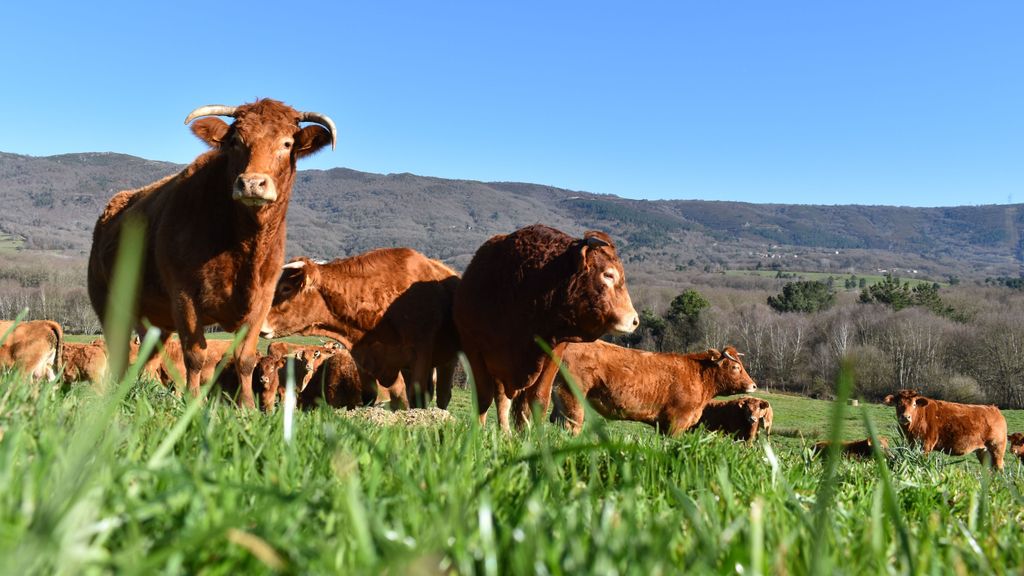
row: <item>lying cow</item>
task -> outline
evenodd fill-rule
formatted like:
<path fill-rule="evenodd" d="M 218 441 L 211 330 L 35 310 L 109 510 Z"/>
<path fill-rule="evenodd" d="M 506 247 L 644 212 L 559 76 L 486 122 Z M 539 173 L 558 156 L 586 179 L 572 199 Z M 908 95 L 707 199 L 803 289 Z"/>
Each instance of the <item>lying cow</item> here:
<path fill-rule="evenodd" d="M 873 446 L 870 438 L 860 440 L 840 442 L 840 454 L 844 456 L 859 458 L 871 458 L 873 455 Z M 817 442 L 813 447 L 813 454 L 817 456 L 826 452 L 832 444 L 828 440 Z M 889 447 L 889 443 L 887 437 L 878 437 L 878 447 L 883 453 L 888 451 Z"/>
<path fill-rule="evenodd" d="M 704 426 L 707 431 L 718 431 L 735 436 L 738 439 L 753 443 L 759 431 L 759 426 L 769 405 L 767 401 L 751 397 L 744 397 L 726 401 L 711 401 L 705 406 L 697 424 Z"/>
<path fill-rule="evenodd" d="M 305 258 L 299 258 L 284 266 L 276 288 L 273 305 L 262 330 L 262 335 L 271 338 L 295 334 L 326 336 L 342 342 L 350 351 L 361 372 L 367 394 L 376 393 L 378 382 L 390 391 L 394 405 L 424 407 L 434 393 L 433 371 L 437 370 L 437 406 L 446 409 L 451 397 L 452 381 L 459 344 L 452 318 L 452 305 L 459 277 L 450 267 L 408 248 L 388 248 L 321 264 Z"/>
<path fill-rule="evenodd" d="M 593 341 L 609 332 L 630 333 L 639 325 L 639 318 L 628 293 L 623 267 L 610 238 L 602 232 L 586 232 L 582 238 L 575 238 L 548 226 L 534 225 L 503 235 L 494 236 L 481 246 L 466 269 L 456 294 L 454 316 L 463 348 L 469 362 L 477 393 L 479 422 L 484 425 L 489 407 L 496 399 L 499 423 L 503 430 L 509 430 L 509 413 L 512 399 L 523 392 L 526 407 L 536 401 L 543 414 L 550 403 L 552 378 L 540 378 L 551 361 L 535 340 L 541 339 L 560 354 L 567 343 Z"/>
<path fill-rule="evenodd" d="M 90 343 L 83 343 L 65 342 L 63 348 L 63 383 L 68 384 L 83 382 L 90 382 L 97 383 L 102 381 L 105 377 L 107 366 L 107 355 L 106 348 L 102 339 L 97 339 Z"/>
<path fill-rule="evenodd" d="M 990 405 L 974 405 L 949 402 L 927 398 L 912 390 L 902 390 L 894 395 L 888 395 L 884 400 L 885 405 L 895 405 L 899 426 L 906 438 L 921 443 L 923 451 L 927 454 L 936 449 L 952 455 L 963 455 L 974 451 L 983 463 L 986 451 L 989 455 L 992 466 L 997 469 L 1002 469 L 1005 449 L 1007 442 L 1007 427 L 1005 419 L 997 407 Z"/>
<path fill-rule="evenodd" d="M 1022 464 L 1024 464 L 1024 433 L 1018 432 L 1013 434 L 1009 435 L 1008 439 L 1010 444 L 1010 451 L 1019 458 Z"/>
<path fill-rule="evenodd" d="M 598 413 L 609 419 L 639 421 L 658 428 L 661 432 L 674 435 L 691 428 L 697 423 L 706 404 L 715 396 L 754 391 L 757 386 L 744 369 L 738 352 L 731 346 L 720 352 L 714 349 L 692 354 L 656 353 L 625 348 L 601 341 L 590 343 L 567 344 L 561 357 L 580 392 Z M 559 372 L 556 377 L 555 408 L 551 417 L 553 421 L 560 421 L 575 434 L 579 432 L 584 422 L 584 410 Z"/>
<path fill-rule="evenodd" d="M 34 380 L 46 379 L 54 380 L 62 365 L 64 339 L 62 327 L 57 322 L 45 320 L 19 322 L 11 331 L 14 321 L 0 321 L 0 339 L 7 332 L 7 337 L 0 345 L 0 368 L 13 367 L 26 373 Z"/>

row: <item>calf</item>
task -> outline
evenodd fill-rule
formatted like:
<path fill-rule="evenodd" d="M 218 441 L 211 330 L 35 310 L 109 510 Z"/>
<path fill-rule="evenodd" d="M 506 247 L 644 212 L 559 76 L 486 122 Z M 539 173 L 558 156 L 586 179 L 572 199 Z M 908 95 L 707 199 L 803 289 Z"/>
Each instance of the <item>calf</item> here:
<path fill-rule="evenodd" d="M 376 387 L 364 386 L 357 366 L 349 351 L 340 350 L 320 364 L 311 378 L 309 384 L 297 398 L 297 406 L 306 409 L 317 407 L 321 399 L 330 407 L 351 409 L 373 403 L 376 399 Z"/>
<path fill-rule="evenodd" d="M 871 458 L 873 455 L 873 446 L 870 438 L 860 440 L 840 442 L 840 453 L 844 456 L 860 458 Z M 820 441 L 813 446 L 813 454 L 817 456 L 826 452 L 831 445 L 831 441 Z M 878 443 L 879 449 L 883 452 L 887 452 L 889 448 L 889 443 L 887 437 L 878 437 Z"/>
<path fill-rule="evenodd" d="M 1007 442 L 1007 427 L 1005 419 L 997 407 L 990 405 L 974 405 L 949 402 L 927 398 L 912 390 L 902 390 L 894 395 L 888 395 L 884 400 L 885 405 L 895 405 L 899 427 L 906 438 L 921 443 L 923 451 L 927 454 L 936 449 L 952 455 L 961 455 L 974 452 L 983 463 L 986 450 L 995 469 L 1002 469 L 1005 449 Z"/>
<path fill-rule="evenodd" d="M 279 398 L 283 399 L 285 389 L 283 385 L 287 377 L 287 362 L 292 359 L 297 398 L 304 394 L 314 375 L 323 363 L 338 353 L 348 354 L 346 350 L 330 347 L 289 345 L 279 346 L 286 343 L 273 343 L 268 350 L 268 355 L 260 359 L 254 372 L 254 389 L 260 396 L 263 410 L 272 410 Z"/>
<path fill-rule="evenodd" d="M 79 382 L 89 382 L 98 383 L 104 379 L 107 366 L 107 357 L 106 348 L 102 340 L 95 340 L 89 344 L 83 343 L 65 342 L 63 348 L 63 383 L 68 384 Z"/>
<path fill-rule="evenodd" d="M 388 248 L 321 264 L 305 258 L 299 258 L 284 266 L 277 285 L 273 304 L 262 331 L 264 337 L 275 337 L 297 334 L 328 336 L 343 343 L 351 352 L 369 394 L 376 393 L 378 383 L 390 389 L 393 405 L 423 407 L 434 394 L 433 370 L 437 370 L 437 406 L 445 409 L 450 401 L 453 375 L 459 344 L 452 318 L 452 305 L 459 277 L 450 267 L 408 248 Z"/>
<path fill-rule="evenodd" d="M 33 380 L 47 379 L 53 381 L 62 367 L 64 339 L 62 327 L 56 322 L 48 320 L 40 320 L 20 322 L 15 327 L 13 321 L 0 321 L 0 338 L 7 334 L 6 338 L 0 344 L 0 368 L 13 367 L 28 373 Z"/>
<path fill-rule="evenodd" d="M 509 430 L 509 412 L 513 398 L 524 391 L 524 405 L 537 401 L 544 413 L 550 401 L 552 378 L 539 378 L 551 361 L 535 340 L 541 339 L 558 352 L 569 342 L 592 342 L 608 332 L 629 333 L 639 325 L 639 318 L 628 293 L 623 268 L 610 238 L 602 232 L 586 232 L 582 238 L 574 238 L 549 226 L 533 225 L 508 234 L 493 237 L 478 249 L 463 276 L 456 293 L 454 315 L 463 349 L 468 359 L 477 391 L 479 422 L 484 425 L 490 404 L 497 399 L 499 423 L 504 430 Z"/>
<path fill-rule="evenodd" d="M 698 422 L 710 431 L 719 431 L 733 435 L 739 439 L 751 442 L 755 440 L 759 430 L 759 425 L 763 417 L 767 401 L 751 397 L 744 397 L 727 401 L 711 401 L 705 406 Z"/>
<path fill-rule="evenodd" d="M 714 349 L 692 354 L 656 353 L 625 348 L 601 341 L 565 345 L 562 358 L 578 389 L 598 413 L 610 419 L 639 421 L 657 427 L 661 432 L 673 435 L 689 429 L 696 424 L 705 406 L 714 396 L 755 391 L 756 385 L 744 369 L 738 352 L 731 345 L 722 352 Z M 552 421 L 563 420 L 565 427 L 578 434 L 584 419 L 584 410 L 559 372 L 555 378 L 558 382 Z"/>
<path fill-rule="evenodd" d="M 1024 465 L 1024 433 L 1018 432 L 1013 434 L 1009 435 L 1008 439 L 1010 444 L 1010 450 L 1012 454 L 1017 456 Z"/>

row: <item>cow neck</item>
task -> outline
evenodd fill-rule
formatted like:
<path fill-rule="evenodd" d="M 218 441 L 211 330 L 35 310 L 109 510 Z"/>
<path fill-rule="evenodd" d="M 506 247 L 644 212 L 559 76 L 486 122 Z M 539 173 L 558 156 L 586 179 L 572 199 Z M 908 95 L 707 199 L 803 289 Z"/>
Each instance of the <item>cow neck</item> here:
<path fill-rule="evenodd" d="M 329 322 L 321 323 L 321 327 L 337 332 L 354 345 L 364 337 L 366 333 L 372 330 L 380 320 L 379 314 L 371 312 L 363 306 L 364 301 L 368 300 L 370 295 L 357 289 L 353 289 L 353 283 L 342 281 L 331 286 L 329 291 L 321 287 L 321 293 L 325 305 L 329 313 Z M 326 270 L 324 265 L 321 269 L 322 277 L 327 277 Z M 362 307 L 364 314 L 359 314 Z M 365 284 L 368 289 L 371 284 Z"/>

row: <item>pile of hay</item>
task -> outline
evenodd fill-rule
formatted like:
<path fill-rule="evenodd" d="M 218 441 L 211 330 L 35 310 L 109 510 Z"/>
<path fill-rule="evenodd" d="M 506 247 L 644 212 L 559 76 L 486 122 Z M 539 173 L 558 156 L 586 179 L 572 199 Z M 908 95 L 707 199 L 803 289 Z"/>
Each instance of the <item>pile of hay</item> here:
<path fill-rule="evenodd" d="M 403 425 L 408 426 L 433 426 L 454 421 L 454 417 L 447 411 L 438 408 L 416 409 L 394 411 L 380 407 L 364 407 L 353 410 L 341 410 L 337 413 L 349 418 L 383 426 Z"/>

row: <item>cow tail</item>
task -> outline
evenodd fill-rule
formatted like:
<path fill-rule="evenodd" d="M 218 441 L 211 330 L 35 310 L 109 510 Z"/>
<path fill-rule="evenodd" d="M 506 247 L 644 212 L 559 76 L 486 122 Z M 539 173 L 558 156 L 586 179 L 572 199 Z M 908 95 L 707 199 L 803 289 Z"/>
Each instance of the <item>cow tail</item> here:
<path fill-rule="evenodd" d="M 63 330 L 60 324 L 54 321 L 49 321 L 50 327 L 52 329 L 55 340 L 56 356 L 54 363 L 55 369 L 55 374 L 60 375 L 63 369 L 63 351 L 64 341 Z"/>

